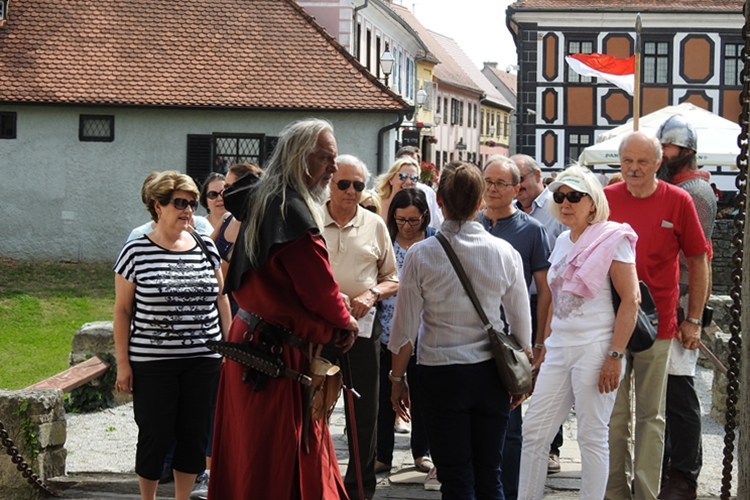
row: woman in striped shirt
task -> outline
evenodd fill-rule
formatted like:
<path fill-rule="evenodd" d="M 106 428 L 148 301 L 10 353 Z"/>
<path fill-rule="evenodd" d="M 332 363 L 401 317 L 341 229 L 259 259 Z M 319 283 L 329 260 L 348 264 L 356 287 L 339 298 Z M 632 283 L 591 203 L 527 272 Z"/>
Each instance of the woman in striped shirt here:
<path fill-rule="evenodd" d="M 192 233 L 190 222 L 199 192 L 192 178 L 174 171 L 166 171 L 153 176 L 144 186 L 143 197 L 152 219 L 159 222 L 154 231 L 126 243 L 115 264 L 115 283 L 114 334 L 118 372 L 116 390 L 133 394 L 134 414 L 139 430 L 136 458 L 136 466 L 142 499 L 154 499 L 167 448 L 172 438 L 176 444 L 172 465 L 175 479 L 175 499 L 187 499 L 198 473 L 204 470 L 212 396 L 215 392 L 221 360 L 220 356 L 204 347 L 207 340 L 219 340 L 231 322 L 228 299 L 219 293 L 223 286 L 219 256 L 212 239 Z"/>

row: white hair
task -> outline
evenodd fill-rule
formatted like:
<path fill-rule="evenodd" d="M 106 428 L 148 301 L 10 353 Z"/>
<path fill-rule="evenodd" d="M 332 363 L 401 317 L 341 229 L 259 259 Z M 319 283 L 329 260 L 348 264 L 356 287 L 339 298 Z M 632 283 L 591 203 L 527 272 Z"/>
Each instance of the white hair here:
<path fill-rule="evenodd" d="M 307 180 L 310 176 L 308 168 L 308 157 L 317 150 L 317 146 L 320 135 L 325 132 L 333 133 L 333 127 L 330 122 L 320 119 L 307 119 L 294 122 L 283 129 L 264 175 L 253 188 L 248 200 L 248 213 L 245 240 L 246 251 L 251 263 L 257 264 L 259 237 L 261 226 L 266 214 L 267 207 L 276 196 L 282 196 L 281 211 L 283 217 L 286 200 L 286 190 L 289 189 L 296 192 L 301 196 L 321 231 L 324 219 L 322 205 L 328 191 L 318 186 L 308 187 Z"/>

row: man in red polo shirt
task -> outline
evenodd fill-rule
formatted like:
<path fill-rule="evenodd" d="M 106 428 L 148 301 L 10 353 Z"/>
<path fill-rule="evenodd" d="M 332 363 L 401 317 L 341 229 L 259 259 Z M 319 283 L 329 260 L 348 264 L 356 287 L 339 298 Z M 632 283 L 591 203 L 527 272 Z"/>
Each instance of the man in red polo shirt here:
<path fill-rule="evenodd" d="M 700 340 L 701 318 L 708 285 L 707 243 L 690 196 L 684 190 L 657 179 L 656 174 L 661 164 L 662 153 L 659 141 L 640 132 L 635 132 L 625 137 L 621 143 L 619 153 L 624 182 L 605 188 L 611 212 L 610 220 L 629 223 L 639 236 L 636 248 L 636 266 L 639 278 L 649 286 L 659 313 L 659 326 L 657 340 L 651 348 L 639 353 L 627 353 L 626 371 L 610 422 L 610 472 L 605 500 L 655 500 L 659 491 L 664 435 L 667 372 L 671 339 L 676 337 L 686 349 L 696 349 Z M 689 268 L 689 303 L 685 320 L 678 325 L 675 313 L 679 294 L 679 253 L 681 249 L 687 259 Z M 631 456 L 629 425 L 630 421 L 630 377 L 632 373 L 635 381 L 636 420 L 634 452 Z"/>

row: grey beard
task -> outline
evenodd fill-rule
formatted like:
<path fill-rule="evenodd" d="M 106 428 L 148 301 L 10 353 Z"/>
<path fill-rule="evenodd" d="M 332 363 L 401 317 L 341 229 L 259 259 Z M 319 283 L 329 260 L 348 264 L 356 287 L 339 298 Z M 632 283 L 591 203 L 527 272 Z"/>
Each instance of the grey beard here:
<path fill-rule="evenodd" d="M 315 202 L 321 205 L 325 203 L 328 199 L 330 194 L 329 186 L 328 185 L 324 187 L 317 183 L 310 191 L 311 196 Z"/>

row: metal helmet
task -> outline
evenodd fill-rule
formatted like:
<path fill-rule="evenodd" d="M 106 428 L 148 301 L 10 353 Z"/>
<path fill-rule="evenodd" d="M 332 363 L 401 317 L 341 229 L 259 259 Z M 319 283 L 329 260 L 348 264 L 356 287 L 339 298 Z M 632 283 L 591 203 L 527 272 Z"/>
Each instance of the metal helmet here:
<path fill-rule="evenodd" d="M 680 114 L 672 116 L 662 123 L 655 135 L 661 144 L 671 144 L 692 150 L 697 153 L 697 134 L 693 125 L 686 121 Z"/>

